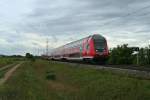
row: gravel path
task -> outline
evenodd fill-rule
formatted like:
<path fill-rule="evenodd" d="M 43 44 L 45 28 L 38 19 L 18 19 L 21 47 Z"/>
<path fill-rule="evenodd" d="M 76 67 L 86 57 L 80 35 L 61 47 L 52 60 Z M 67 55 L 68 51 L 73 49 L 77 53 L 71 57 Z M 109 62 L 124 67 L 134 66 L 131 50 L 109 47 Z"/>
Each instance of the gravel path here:
<path fill-rule="evenodd" d="M 0 80 L 0 85 L 4 84 L 12 75 L 16 70 L 19 66 L 20 68 L 20 66 L 22 63 L 22 62 L 18 64 L 13 67 L 7 72 L 5 74 L 3 78 L 1 79 Z"/>

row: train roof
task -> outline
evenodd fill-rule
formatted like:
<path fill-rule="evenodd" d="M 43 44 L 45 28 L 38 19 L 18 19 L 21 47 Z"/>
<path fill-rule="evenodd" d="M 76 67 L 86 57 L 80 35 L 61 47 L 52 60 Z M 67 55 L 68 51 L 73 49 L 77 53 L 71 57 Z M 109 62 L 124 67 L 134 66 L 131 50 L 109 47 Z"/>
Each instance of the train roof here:
<path fill-rule="evenodd" d="M 96 39 L 105 39 L 102 35 L 98 34 L 95 34 L 91 36 L 93 37 L 91 38 Z"/>
<path fill-rule="evenodd" d="M 92 37 L 94 39 L 99 39 L 97 38 L 105 39 L 102 35 L 98 34 L 92 34 L 94 35 L 90 35 L 84 38 L 78 39 L 80 40 L 73 41 L 64 45 L 61 46 L 54 49 L 57 49 L 65 46 L 76 42 L 81 40 L 85 40 L 84 39 Z"/>

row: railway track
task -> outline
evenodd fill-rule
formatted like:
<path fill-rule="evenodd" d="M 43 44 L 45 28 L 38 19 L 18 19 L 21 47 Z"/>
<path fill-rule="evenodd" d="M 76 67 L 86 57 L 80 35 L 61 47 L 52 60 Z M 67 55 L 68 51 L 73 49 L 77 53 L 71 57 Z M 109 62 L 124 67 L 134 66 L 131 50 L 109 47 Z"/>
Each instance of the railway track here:
<path fill-rule="evenodd" d="M 114 73 L 125 74 L 129 76 L 143 79 L 148 79 L 149 81 L 150 77 L 150 68 L 143 66 L 126 65 L 110 65 L 104 64 L 106 65 L 94 64 L 88 63 L 77 61 L 57 61 L 55 62 L 67 64 L 77 67 L 86 67 L 94 69 L 102 70 L 111 71 Z"/>
<path fill-rule="evenodd" d="M 63 62 L 75 64 L 80 64 L 87 65 L 100 66 L 101 68 L 101 66 L 110 68 L 114 68 L 127 69 L 134 70 L 143 71 L 150 72 L 150 66 L 146 65 L 148 66 L 144 66 L 132 65 L 118 65 L 104 64 L 100 64 L 87 62 L 79 61 L 64 61 L 60 60 L 56 60 L 54 61 Z"/>

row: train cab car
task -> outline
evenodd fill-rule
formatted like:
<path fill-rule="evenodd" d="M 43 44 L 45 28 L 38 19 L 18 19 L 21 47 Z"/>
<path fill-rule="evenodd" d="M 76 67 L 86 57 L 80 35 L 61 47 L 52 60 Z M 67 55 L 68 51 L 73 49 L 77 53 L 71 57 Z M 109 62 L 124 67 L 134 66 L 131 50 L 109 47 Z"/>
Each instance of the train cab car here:
<path fill-rule="evenodd" d="M 82 60 L 86 61 L 88 60 L 101 61 L 105 61 L 108 57 L 109 54 L 108 49 L 107 43 L 106 39 L 102 36 L 98 34 L 94 34 L 94 35 L 89 36 L 85 38 L 72 42 L 60 47 L 55 49 L 56 50 L 53 50 L 50 56 L 53 59 L 58 59 L 75 60 Z"/>
<path fill-rule="evenodd" d="M 90 36 L 83 41 L 83 49 L 84 47 L 83 52 L 82 56 L 83 54 L 83 59 L 86 60 L 102 60 L 100 61 L 105 60 L 107 59 L 109 54 L 108 49 L 107 43 L 106 39 L 102 36 L 98 34 L 97 34 Z"/>

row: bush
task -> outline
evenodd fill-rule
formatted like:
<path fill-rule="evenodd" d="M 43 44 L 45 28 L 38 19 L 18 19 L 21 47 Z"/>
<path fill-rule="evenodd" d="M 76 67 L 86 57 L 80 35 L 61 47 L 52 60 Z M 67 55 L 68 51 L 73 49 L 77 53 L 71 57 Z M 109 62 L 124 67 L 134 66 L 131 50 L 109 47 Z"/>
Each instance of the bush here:
<path fill-rule="evenodd" d="M 46 77 L 47 80 L 56 80 L 56 76 L 54 72 L 53 71 L 49 71 L 45 74 L 47 74 Z"/>
<path fill-rule="evenodd" d="M 129 45 L 127 44 L 123 44 L 125 45 L 117 46 L 117 48 L 112 49 L 110 55 L 109 60 L 109 64 L 132 64 L 133 59 L 132 52 L 133 54 L 133 50 L 127 46 Z"/>
<path fill-rule="evenodd" d="M 32 61 L 35 61 L 35 57 L 31 54 L 30 53 L 26 53 L 26 58 Z"/>
<path fill-rule="evenodd" d="M 139 52 L 139 64 L 142 65 L 146 65 L 150 64 L 150 49 L 146 47 L 147 48 L 141 48 Z"/>

